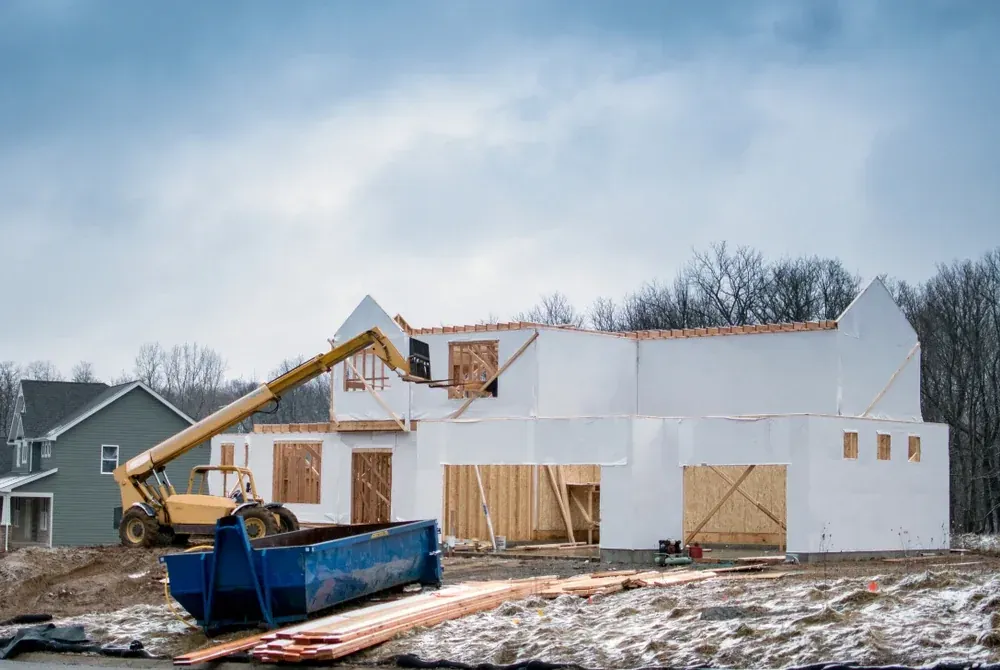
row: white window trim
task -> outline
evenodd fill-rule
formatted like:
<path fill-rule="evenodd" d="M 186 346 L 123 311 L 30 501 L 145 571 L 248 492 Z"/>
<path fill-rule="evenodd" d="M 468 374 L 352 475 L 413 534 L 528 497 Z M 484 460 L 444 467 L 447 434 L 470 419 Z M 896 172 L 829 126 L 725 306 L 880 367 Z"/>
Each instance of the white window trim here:
<path fill-rule="evenodd" d="M 52 442 L 43 442 L 41 449 L 41 458 L 51 458 L 52 454 Z"/>
<path fill-rule="evenodd" d="M 100 450 L 99 473 L 106 475 L 111 475 L 115 469 L 119 466 L 120 460 L 120 449 L 119 445 L 107 444 L 102 444 Z M 104 448 L 115 448 L 115 465 L 111 472 L 104 472 L 104 462 L 112 460 L 104 458 Z"/>

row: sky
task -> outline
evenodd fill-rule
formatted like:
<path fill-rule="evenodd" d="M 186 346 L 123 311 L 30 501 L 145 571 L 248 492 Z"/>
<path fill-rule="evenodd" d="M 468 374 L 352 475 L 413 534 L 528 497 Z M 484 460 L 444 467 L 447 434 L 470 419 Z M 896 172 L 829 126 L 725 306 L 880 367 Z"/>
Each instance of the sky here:
<path fill-rule="evenodd" d="M 0 261 L 7 275 L 0 360 L 51 360 L 65 372 L 84 359 L 105 379 L 129 370 L 142 343 L 197 343 L 223 353 L 231 375 L 262 379 L 283 359 L 317 354 L 366 293 L 414 326 L 473 323 L 492 314 L 505 319 L 558 289 L 583 310 L 599 296 L 618 298 L 650 279 L 671 280 L 692 254 L 716 241 L 755 247 L 768 256 L 838 256 L 854 272 L 922 281 L 941 263 L 977 256 L 1000 244 L 1000 4 L 973 1 L 791 2 L 533 1 L 354 1 L 113 3 L 90 0 L 6 0 L 0 6 Z"/>

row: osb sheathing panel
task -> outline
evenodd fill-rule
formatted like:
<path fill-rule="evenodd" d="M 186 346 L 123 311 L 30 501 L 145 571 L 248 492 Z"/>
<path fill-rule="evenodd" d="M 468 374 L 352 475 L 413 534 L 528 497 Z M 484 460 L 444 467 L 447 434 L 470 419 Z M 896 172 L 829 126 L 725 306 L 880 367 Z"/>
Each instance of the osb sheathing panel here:
<path fill-rule="evenodd" d="M 507 542 L 524 542 L 539 539 L 566 538 L 565 523 L 543 466 L 525 465 L 491 465 L 479 467 L 495 534 L 506 537 Z M 489 540 L 489 532 L 482 509 L 474 466 L 444 465 L 443 529 L 445 534 L 464 539 Z M 586 465 L 564 465 L 562 469 L 566 483 L 599 483 L 601 467 Z M 574 530 L 586 531 L 587 524 L 576 506 L 570 503 Z M 594 518 L 599 521 L 600 498 L 597 494 L 594 503 Z"/>
<path fill-rule="evenodd" d="M 738 492 L 734 492 L 692 541 L 707 543 L 771 544 L 782 543 L 785 533 L 782 528 Z M 686 537 L 732 486 L 708 466 L 685 466 L 683 475 L 684 495 L 684 532 Z M 758 465 L 741 485 L 741 489 L 787 524 L 786 503 L 786 465 Z M 713 466 L 735 483 L 747 466 Z"/>

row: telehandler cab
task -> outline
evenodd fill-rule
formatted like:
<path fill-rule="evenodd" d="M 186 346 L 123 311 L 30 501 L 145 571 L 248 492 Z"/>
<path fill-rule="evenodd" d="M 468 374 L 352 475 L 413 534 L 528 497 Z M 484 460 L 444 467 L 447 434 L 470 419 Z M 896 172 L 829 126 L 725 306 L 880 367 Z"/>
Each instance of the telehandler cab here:
<path fill-rule="evenodd" d="M 122 544 L 131 547 L 151 547 L 159 544 L 184 543 L 190 535 L 211 535 L 218 520 L 224 516 L 235 515 L 242 517 L 250 539 L 299 529 L 298 521 L 294 514 L 280 503 L 266 502 L 257 494 L 252 472 L 247 468 L 231 466 L 198 466 L 193 468 L 186 493 L 177 493 L 165 472 L 167 464 L 219 433 L 251 416 L 271 401 L 279 402 L 283 394 L 330 370 L 337 364 L 360 351 L 372 346 L 374 353 L 406 381 L 429 382 L 431 375 L 428 345 L 424 342 L 409 338 L 409 356 L 405 358 L 379 328 L 373 328 L 319 355 L 263 385 L 119 466 L 112 475 L 120 488 L 123 512 L 119 532 Z M 208 476 L 212 471 L 236 476 L 236 485 L 228 495 L 212 495 L 207 492 Z"/>

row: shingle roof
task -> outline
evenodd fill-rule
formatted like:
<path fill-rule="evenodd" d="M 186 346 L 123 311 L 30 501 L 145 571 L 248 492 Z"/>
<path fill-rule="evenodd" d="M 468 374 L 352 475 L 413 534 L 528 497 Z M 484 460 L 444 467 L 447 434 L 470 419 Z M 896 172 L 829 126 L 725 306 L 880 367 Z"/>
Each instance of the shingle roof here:
<path fill-rule="evenodd" d="M 89 383 L 22 380 L 21 385 L 24 394 L 26 411 L 23 416 L 23 428 L 25 437 L 30 439 L 43 436 L 50 430 L 90 407 L 97 398 L 106 396 L 113 388 L 103 383 Z"/>

